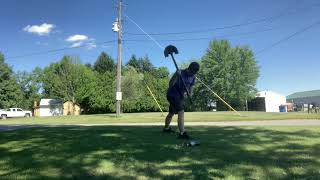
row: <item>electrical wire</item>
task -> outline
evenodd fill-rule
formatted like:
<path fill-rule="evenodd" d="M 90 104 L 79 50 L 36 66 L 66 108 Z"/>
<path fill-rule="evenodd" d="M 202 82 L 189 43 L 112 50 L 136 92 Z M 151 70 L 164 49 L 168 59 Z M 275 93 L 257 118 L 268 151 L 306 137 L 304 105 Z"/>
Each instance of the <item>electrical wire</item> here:
<path fill-rule="evenodd" d="M 164 49 L 164 47 L 157 41 L 146 32 L 134 21 L 129 17 L 130 16 L 125 15 L 128 19 L 138 27 L 144 34 L 145 35 L 146 35 L 153 41 L 162 49 Z"/>
<path fill-rule="evenodd" d="M 261 23 L 266 22 L 271 22 L 281 18 L 284 16 L 297 13 L 301 11 L 301 10 L 305 10 L 310 8 L 320 6 L 319 2 L 315 4 L 311 5 L 310 7 L 304 8 L 299 9 L 294 12 L 291 12 L 287 10 L 290 8 L 287 8 L 282 12 L 276 15 L 269 17 L 258 19 L 242 23 L 231 25 L 224 26 L 220 27 L 204 29 L 195 30 L 191 31 L 175 32 L 157 33 L 149 33 L 149 35 L 157 36 L 166 35 L 173 35 L 190 34 L 199 33 L 210 32 L 218 30 L 230 29 L 245 26 L 249 26 L 249 25 Z M 144 34 L 138 33 L 134 33 L 126 32 L 126 34 L 131 35 L 135 35 L 137 36 L 142 35 L 146 35 Z"/>
<path fill-rule="evenodd" d="M 271 45 L 264 48 L 256 52 L 255 54 L 258 55 L 266 51 L 267 50 L 272 48 L 280 44 L 289 40 L 298 35 L 303 33 L 319 24 L 320 24 L 320 21 L 318 21 L 301 29 L 286 37 L 272 44 Z"/>
<path fill-rule="evenodd" d="M 88 47 L 90 45 L 86 44 L 84 45 L 83 45 L 75 47 L 68 47 L 56 49 L 45 51 L 31 53 L 15 56 L 10 57 L 6 58 L 6 60 L 13 59 L 23 58 L 26 57 L 39 55 L 52 53 L 62 51 L 73 49 L 76 49 L 84 47 Z M 116 40 L 110 40 L 112 41 L 107 41 L 99 43 L 96 43 L 96 45 L 108 44 L 109 43 L 116 42 Z"/>
<path fill-rule="evenodd" d="M 228 34 L 217 36 L 215 37 L 218 38 L 225 38 L 238 36 L 249 35 L 255 34 L 263 32 L 271 31 L 275 30 L 274 28 L 272 29 L 268 29 L 256 31 L 242 33 Z M 169 41 L 186 41 L 203 40 L 210 40 L 213 38 L 211 37 L 204 37 L 200 38 L 192 38 L 176 39 L 166 39 L 156 40 L 162 42 Z M 132 42 L 145 42 L 150 40 L 144 39 L 126 39 L 123 41 Z"/>

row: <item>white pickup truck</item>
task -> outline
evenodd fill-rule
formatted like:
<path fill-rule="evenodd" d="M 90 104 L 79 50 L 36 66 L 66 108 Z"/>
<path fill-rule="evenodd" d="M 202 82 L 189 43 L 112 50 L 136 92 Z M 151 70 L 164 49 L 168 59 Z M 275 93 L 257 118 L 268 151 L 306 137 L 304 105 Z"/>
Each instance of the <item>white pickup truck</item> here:
<path fill-rule="evenodd" d="M 5 119 L 11 117 L 28 117 L 32 116 L 32 115 L 31 111 L 25 111 L 20 108 L 10 108 L 6 110 L 0 110 L 0 117 L 1 119 Z"/>

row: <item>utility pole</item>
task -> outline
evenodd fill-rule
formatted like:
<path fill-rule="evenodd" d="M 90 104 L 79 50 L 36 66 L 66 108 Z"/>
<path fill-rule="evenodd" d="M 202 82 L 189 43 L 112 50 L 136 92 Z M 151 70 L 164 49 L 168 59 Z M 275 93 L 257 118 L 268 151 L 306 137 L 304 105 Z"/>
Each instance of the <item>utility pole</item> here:
<path fill-rule="evenodd" d="M 117 68 L 116 87 L 116 115 L 119 116 L 121 112 L 121 102 L 122 98 L 121 85 L 121 76 L 122 58 L 122 0 L 119 0 L 118 13 L 117 26 L 118 24 L 118 51 Z"/>

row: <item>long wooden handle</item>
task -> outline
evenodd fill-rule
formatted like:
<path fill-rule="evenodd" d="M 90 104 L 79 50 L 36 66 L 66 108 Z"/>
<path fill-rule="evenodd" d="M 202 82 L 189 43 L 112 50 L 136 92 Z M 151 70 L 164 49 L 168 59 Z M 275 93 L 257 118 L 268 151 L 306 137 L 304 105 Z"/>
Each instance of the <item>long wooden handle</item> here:
<path fill-rule="evenodd" d="M 191 95 L 188 89 L 187 88 L 185 83 L 183 79 L 179 73 L 179 76 L 180 78 L 183 83 L 184 89 L 186 90 L 188 98 L 189 98 L 191 104 L 193 104 L 193 102 L 191 98 Z M 177 71 L 181 71 L 180 70 L 177 64 L 173 55 L 173 53 L 170 54 L 172 58 L 175 65 Z"/>

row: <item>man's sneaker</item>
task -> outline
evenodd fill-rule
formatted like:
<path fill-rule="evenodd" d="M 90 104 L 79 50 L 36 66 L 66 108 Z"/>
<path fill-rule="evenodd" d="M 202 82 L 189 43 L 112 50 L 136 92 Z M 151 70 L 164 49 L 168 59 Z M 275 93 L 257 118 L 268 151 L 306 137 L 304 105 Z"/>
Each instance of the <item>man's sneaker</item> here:
<path fill-rule="evenodd" d="M 170 127 L 168 128 L 163 128 L 163 132 L 166 133 L 175 133 L 175 131 Z"/>
<path fill-rule="evenodd" d="M 186 132 L 181 133 L 183 134 L 179 133 L 178 138 L 179 139 L 191 139 L 191 137 L 186 133 L 188 132 Z"/>

